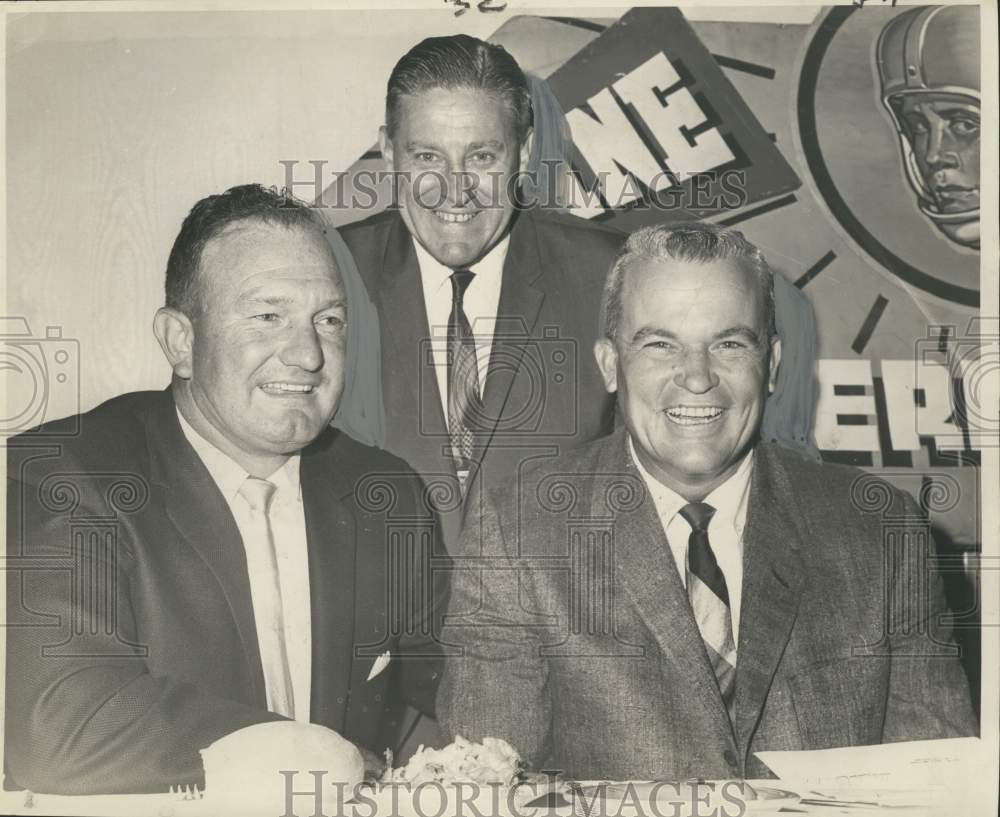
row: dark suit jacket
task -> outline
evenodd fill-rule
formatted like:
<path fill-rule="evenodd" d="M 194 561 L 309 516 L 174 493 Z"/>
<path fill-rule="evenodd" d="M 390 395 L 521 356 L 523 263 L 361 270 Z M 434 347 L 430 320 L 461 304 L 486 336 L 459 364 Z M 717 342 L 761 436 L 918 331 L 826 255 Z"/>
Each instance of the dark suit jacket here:
<path fill-rule="evenodd" d="M 7 781 L 38 791 L 64 793 L 166 791 L 170 785 L 198 782 L 203 774 L 198 751 L 222 736 L 251 724 L 282 719 L 267 708 L 243 543 L 225 500 L 180 429 L 170 389 L 120 396 L 85 414 L 12 439 L 8 447 L 8 627 L 6 742 Z M 417 705 L 430 710 L 439 663 L 432 659 L 405 660 L 403 655 L 432 654 L 424 617 L 432 600 L 426 589 L 435 522 L 420 498 L 420 480 L 400 460 L 329 429 L 302 453 L 300 473 L 307 530 L 312 624 L 311 720 L 375 750 L 385 706 L 400 692 L 394 679 Z M 376 656 L 389 649 L 398 668 L 366 681 Z M 80 422 L 80 436 L 62 436 L 75 420 Z M 412 608 L 400 610 L 399 597 L 417 601 Z"/>
<path fill-rule="evenodd" d="M 775 445 L 757 445 L 744 538 L 744 582 L 736 675 L 736 728 L 731 728 L 683 586 L 652 501 L 628 454 L 622 432 L 527 471 L 466 525 L 447 623 L 443 641 L 465 646 L 466 655 L 447 664 L 438 697 L 439 716 L 446 731 L 477 740 L 488 734 L 509 740 L 535 767 L 563 770 L 579 779 L 728 778 L 769 776 L 754 751 L 811 749 L 975 734 L 968 689 L 943 612 L 940 578 L 927 560 L 934 544 L 914 501 L 873 476 L 852 468 L 817 464 Z"/>
<path fill-rule="evenodd" d="M 504 267 L 496 333 L 484 393 L 485 413 L 490 420 L 477 436 L 479 467 L 471 479 L 466 496 L 475 497 L 508 479 L 522 461 L 568 448 L 609 433 L 614 428 L 614 400 L 605 390 L 591 349 L 599 334 L 599 309 L 603 283 L 625 237 L 621 233 L 572 216 L 526 210 L 515 217 Z M 445 544 L 450 548 L 457 544 L 464 508 L 448 448 L 447 427 L 432 359 L 420 272 L 413 241 L 397 210 L 387 211 L 341 229 L 377 309 L 381 323 L 383 390 L 387 432 L 386 449 L 409 462 L 427 483 L 442 522 Z"/>

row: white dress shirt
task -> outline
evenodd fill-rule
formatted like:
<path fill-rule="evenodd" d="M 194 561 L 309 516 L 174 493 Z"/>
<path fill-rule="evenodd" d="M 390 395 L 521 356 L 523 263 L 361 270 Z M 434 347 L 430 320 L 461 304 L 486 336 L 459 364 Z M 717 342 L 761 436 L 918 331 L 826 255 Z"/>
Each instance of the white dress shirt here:
<path fill-rule="evenodd" d="M 743 571 L 743 534 L 746 522 L 748 497 L 753 455 L 752 449 L 744 458 L 734 474 L 702 500 L 716 509 L 708 529 L 709 543 L 725 579 L 730 601 L 734 643 L 738 644 Z M 653 500 L 682 582 L 686 586 L 687 551 L 691 527 L 678 512 L 689 502 L 660 482 L 646 470 L 637 457 L 631 436 L 628 442 L 630 454 Z"/>
<path fill-rule="evenodd" d="M 296 454 L 267 478 L 276 488 L 268 512 L 275 545 L 285 639 L 294 700 L 294 719 L 301 722 L 309 722 L 311 685 L 311 619 L 307 537 L 299 474 L 300 457 Z M 249 475 L 242 467 L 204 438 L 177 411 L 183 433 L 206 467 L 229 506 L 242 537 L 246 540 L 250 514 L 249 506 L 239 495 L 240 488 Z M 260 609 L 262 595 L 261 588 L 265 567 L 258 563 L 256 554 L 247 550 L 247 564 L 256 626 L 273 619 L 269 612 Z M 262 662 L 281 660 L 278 656 L 261 655 Z M 267 689 L 268 704 L 271 708 L 272 691 Z M 268 643 L 260 638 L 258 629 L 258 645 Z"/>
<path fill-rule="evenodd" d="M 463 309 L 475 336 L 480 397 L 485 387 L 500 297 L 504 265 L 510 238 L 506 236 L 478 262 L 469 268 L 475 275 L 464 294 Z M 448 417 L 447 368 L 447 332 L 453 297 L 450 277 L 454 270 L 438 262 L 414 239 L 421 277 L 432 351 L 445 421 Z"/>

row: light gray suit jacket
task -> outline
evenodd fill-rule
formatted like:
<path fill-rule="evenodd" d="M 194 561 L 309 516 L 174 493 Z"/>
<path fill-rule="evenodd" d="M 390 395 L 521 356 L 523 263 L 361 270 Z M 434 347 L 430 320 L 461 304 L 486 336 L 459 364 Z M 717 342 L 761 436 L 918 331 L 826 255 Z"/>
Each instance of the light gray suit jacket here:
<path fill-rule="evenodd" d="M 816 464 L 774 444 L 757 445 L 744 539 L 744 582 L 738 652 L 735 725 L 728 719 L 681 580 L 650 497 L 628 454 L 624 431 L 568 454 L 523 470 L 511 484 L 469 515 L 458 559 L 444 641 L 463 647 L 465 655 L 449 660 L 438 696 L 438 713 L 447 734 L 503 737 L 515 746 L 533 768 L 559 769 L 578 779 L 760 777 L 771 773 L 752 753 L 763 750 L 809 749 L 976 734 L 968 687 L 950 631 L 928 526 L 912 499 L 873 476 L 853 468 Z"/>

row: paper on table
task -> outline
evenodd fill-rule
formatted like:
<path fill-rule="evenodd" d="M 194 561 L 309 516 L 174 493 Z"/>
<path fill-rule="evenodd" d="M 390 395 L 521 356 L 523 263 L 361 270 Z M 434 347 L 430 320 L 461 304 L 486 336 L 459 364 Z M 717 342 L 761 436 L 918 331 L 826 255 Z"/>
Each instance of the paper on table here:
<path fill-rule="evenodd" d="M 904 786 L 914 783 L 925 785 L 954 782 L 956 778 L 966 778 L 970 771 L 981 765 L 984 758 L 983 746 L 978 738 L 947 739 L 903 742 L 877 745 L 803 751 L 765 751 L 754 754 L 780 778 L 814 784 L 834 785 L 841 787 L 866 787 Z"/>

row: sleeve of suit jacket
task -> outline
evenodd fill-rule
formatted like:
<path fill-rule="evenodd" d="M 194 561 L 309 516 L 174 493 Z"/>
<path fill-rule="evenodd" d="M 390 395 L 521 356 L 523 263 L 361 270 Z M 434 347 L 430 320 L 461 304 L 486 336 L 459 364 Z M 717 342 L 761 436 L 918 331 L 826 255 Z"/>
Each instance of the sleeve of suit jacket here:
<path fill-rule="evenodd" d="M 926 558 L 935 551 L 927 527 L 896 539 L 898 546 L 894 549 L 886 542 L 890 592 L 885 600 L 891 660 L 888 701 L 883 730 L 883 742 L 977 735 L 978 727 L 971 705 L 968 680 L 957 657 L 959 649 L 954 641 L 940 573 Z M 901 493 L 902 518 L 921 521 L 925 516 L 909 495 Z"/>
<path fill-rule="evenodd" d="M 538 767 L 548 755 L 551 705 L 547 683 L 547 664 L 542 652 L 545 643 L 553 643 L 556 623 L 538 612 L 530 600 L 535 596 L 534 583 L 538 578 L 527 561 L 519 558 L 518 534 L 514 529 L 516 499 L 509 495 L 498 504 L 484 499 L 482 508 L 471 508 L 463 531 L 460 552 L 455 556 L 450 603 L 442 634 L 445 647 L 460 650 L 460 654 L 448 657 L 438 695 L 438 713 L 446 739 L 459 735 L 478 742 L 489 736 L 505 739 L 518 751 L 529 768 Z"/>
<path fill-rule="evenodd" d="M 125 528 L 118 526 L 116 548 L 103 547 L 100 521 L 115 517 L 88 484 L 90 477 L 64 460 L 65 486 L 49 492 L 15 480 L 8 480 L 7 663 L 5 750 L 7 781 L 38 792 L 78 794 L 130 791 L 166 792 L 170 785 L 204 782 L 199 750 L 224 735 L 253 724 L 282 719 L 278 714 L 206 693 L 195 686 L 164 675 L 152 676 L 147 666 L 133 613 L 132 558 Z M 74 510 L 58 506 L 75 494 Z M 93 519 L 92 536 L 80 520 Z M 196 640 L 197 631 L 178 636 Z"/>

